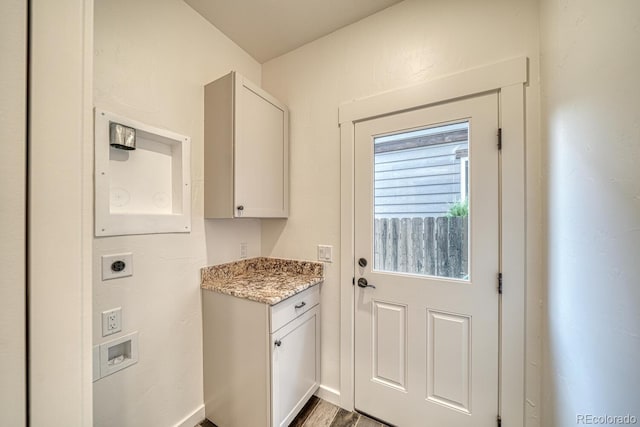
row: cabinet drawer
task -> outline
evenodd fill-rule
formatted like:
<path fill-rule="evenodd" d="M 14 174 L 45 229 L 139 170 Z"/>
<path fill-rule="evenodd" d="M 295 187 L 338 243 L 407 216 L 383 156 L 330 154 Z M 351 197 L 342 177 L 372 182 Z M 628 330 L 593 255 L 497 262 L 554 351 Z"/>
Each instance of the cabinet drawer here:
<path fill-rule="evenodd" d="M 319 294 L 319 285 L 314 285 L 308 289 L 285 300 L 275 305 L 270 307 L 271 314 L 270 316 L 271 322 L 270 332 L 274 332 L 318 304 L 320 299 Z"/>

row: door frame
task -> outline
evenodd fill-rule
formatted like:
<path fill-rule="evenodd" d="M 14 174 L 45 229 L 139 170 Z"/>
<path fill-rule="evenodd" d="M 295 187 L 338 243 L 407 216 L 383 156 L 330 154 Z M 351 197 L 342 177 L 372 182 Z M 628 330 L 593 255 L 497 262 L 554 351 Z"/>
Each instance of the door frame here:
<path fill-rule="evenodd" d="M 0 189 L 2 207 L 0 211 L 0 268 L 3 274 L 0 292 L 0 425 L 25 426 L 27 419 L 27 398 L 26 307 L 26 211 L 27 184 L 26 180 L 27 132 L 27 71 L 28 7 L 27 0 L 4 1 L 0 6 L 0 49 L 4 61 L 0 71 L 0 93 L 4 94 L 0 102 L 0 133 L 3 144 L 3 152 L 0 158 Z"/>
<path fill-rule="evenodd" d="M 340 406 L 348 410 L 354 410 L 354 305 L 355 293 L 353 283 L 355 271 L 354 258 L 354 170 L 355 124 L 365 120 L 490 92 L 497 92 L 499 103 L 498 121 L 504 143 L 499 155 L 500 217 L 500 269 L 505 281 L 505 290 L 500 299 L 500 353 L 498 414 L 507 425 L 524 426 L 525 384 L 525 298 L 526 293 L 525 248 L 526 240 L 525 191 L 525 87 L 528 82 L 528 61 L 526 57 L 519 57 L 490 65 L 472 69 L 415 85 L 352 101 L 341 105 L 339 111 L 341 161 L 340 302 Z"/>
<path fill-rule="evenodd" d="M 33 426 L 51 424 L 51 420 L 58 420 L 67 427 L 93 426 L 92 345 L 92 315 L 93 163 L 93 27 L 94 17 L 93 0 L 67 0 L 56 2 L 41 0 L 29 0 L 29 52 L 28 205 L 28 343 L 28 424 Z M 57 363 L 51 363 L 54 350 Z M 60 23 L 64 23 L 64 30 L 60 32 Z"/>

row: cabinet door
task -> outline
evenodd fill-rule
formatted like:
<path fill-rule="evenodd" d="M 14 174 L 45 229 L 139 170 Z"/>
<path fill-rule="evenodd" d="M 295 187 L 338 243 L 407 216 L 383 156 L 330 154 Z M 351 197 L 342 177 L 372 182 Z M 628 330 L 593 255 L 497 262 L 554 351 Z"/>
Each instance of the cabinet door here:
<path fill-rule="evenodd" d="M 320 338 L 319 305 L 316 306 L 271 335 L 272 339 L 272 414 L 274 427 L 288 426 L 319 386 L 320 376 Z"/>
<path fill-rule="evenodd" d="M 285 106 L 262 90 L 238 75 L 236 83 L 235 152 L 235 194 L 236 216 L 255 217 L 288 217 L 288 111 Z M 243 209 L 239 210 L 240 205 Z"/>

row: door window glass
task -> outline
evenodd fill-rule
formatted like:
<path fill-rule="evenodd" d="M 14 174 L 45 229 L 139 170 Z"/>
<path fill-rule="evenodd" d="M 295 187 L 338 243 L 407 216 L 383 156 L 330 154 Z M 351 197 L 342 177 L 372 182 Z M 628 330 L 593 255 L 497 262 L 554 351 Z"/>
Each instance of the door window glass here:
<path fill-rule="evenodd" d="M 470 194 L 469 175 L 469 123 L 468 121 L 377 137 L 374 140 L 374 268 L 379 271 L 399 272 L 469 280 L 469 198 Z"/>

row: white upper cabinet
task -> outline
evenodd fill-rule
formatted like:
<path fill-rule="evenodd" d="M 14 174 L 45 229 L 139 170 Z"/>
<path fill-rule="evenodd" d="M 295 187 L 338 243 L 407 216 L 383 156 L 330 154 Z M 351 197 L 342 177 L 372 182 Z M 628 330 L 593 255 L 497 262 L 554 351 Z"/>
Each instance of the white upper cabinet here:
<path fill-rule="evenodd" d="M 288 212 L 289 174 L 288 169 L 288 110 L 286 106 L 236 72 L 232 72 L 205 86 L 205 151 L 204 192 L 205 218 L 233 218 L 240 217 L 263 218 L 287 218 Z"/>

